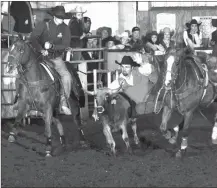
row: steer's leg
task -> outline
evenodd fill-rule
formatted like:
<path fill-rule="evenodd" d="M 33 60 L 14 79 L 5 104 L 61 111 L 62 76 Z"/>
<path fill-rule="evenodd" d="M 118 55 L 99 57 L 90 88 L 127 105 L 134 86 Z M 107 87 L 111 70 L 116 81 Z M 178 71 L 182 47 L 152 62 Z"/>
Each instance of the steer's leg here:
<path fill-rule="evenodd" d="M 111 151 L 114 155 L 116 155 L 116 151 L 115 147 L 116 145 L 112 135 L 110 126 L 107 124 L 105 126 L 104 124 L 103 132 L 106 138 L 106 140 L 110 147 Z"/>
<path fill-rule="evenodd" d="M 129 139 L 127 131 L 127 123 L 125 121 L 121 124 L 120 128 L 122 131 L 122 138 L 124 141 L 126 145 L 127 149 L 128 152 L 131 153 L 132 153 L 132 150 L 130 146 Z"/>
<path fill-rule="evenodd" d="M 139 145 L 140 142 L 137 134 L 137 128 L 136 119 L 132 119 L 131 122 L 133 124 L 131 124 L 134 136 L 134 141 L 136 145 Z"/>

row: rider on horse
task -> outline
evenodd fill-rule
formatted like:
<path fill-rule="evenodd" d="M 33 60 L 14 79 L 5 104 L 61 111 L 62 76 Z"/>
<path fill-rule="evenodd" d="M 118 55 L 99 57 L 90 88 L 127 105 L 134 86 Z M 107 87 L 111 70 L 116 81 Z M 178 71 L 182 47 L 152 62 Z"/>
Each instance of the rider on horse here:
<path fill-rule="evenodd" d="M 67 103 L 67 99 L 69 98 L 71 90 L 71 76 L 64 62 L 61 57 L 62 54 L 66 48 L 70 46 L 70 42 L 71 36 L 70 31 L 67 25 L 63 21 L 64 19 L 68 19 L 69 17 L 65 10 L 63 6 L 56 6 L 49 12 L 54 18 L 48 22 L 43 21 L 38 24 L 33 31 L 30 37 L 31 44 L 35 50 L 41 54 L 39 55 L 48 56 L 50 60 L 54 67 L 61 77 L 62 82 L 63 86 L 60 92 L 61 96 L 61 100 L 60 104 L 62 108 L 61 109 L 65 115 L 70 115 L 71 111 Z"/>

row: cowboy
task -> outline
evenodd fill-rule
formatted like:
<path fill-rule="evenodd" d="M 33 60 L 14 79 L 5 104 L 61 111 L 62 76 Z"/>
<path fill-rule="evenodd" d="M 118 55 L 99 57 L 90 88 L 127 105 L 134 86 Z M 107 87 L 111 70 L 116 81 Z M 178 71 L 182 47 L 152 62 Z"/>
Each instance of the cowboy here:
<path fill-rule="evenodd" d="M 133 27 L 132 30 L 132 37 L 128 44 L 131 46 L 132 50 L 140 50 L 144 48 L 144 46 L 142 40 L 140 38 L 140 28 L 138 27 Z"/>
<path fill-rule="evenodd" d="M 83 39 L 86 35 L 83 30 L 83 25 L 82 21 L 83 17 L 83 14 L 87 12 L 88 11 L 84 11 L 82 7 L 79 6 L 74 9 L 70 11 L 71 15 L 72 16 L 70 21 L 68 25 L 71 32 L 71 36 L 75 36 L 78 38 L 72 38 L 71 43 L 71 47 L 82 47 L 82 44 L 81 39 Z"/>
<path fill-rule="evenodd" d="M 70 31 L 66 24 L 62 21 L 69 18 L 69 14 L 65 13 L 65 10 L 63 6 L 57 6 L 52 8 L 50 12 L 47 12 L 53 16 L 53 19 L 48 22 L 43 21 L 38 23 L 31 34 L 30 41 L 32 45 L 36 52 L 43 56 L 49 56 L 49 63 L 53 63 L 54 67 L 61 77 L 62 82 L 64 87 L 61 87 L 61 97 L 60 104 L 62 112 L 67 115 L 71 115 L 71 111 L 67 104 L 67 99 L 69 98 L 71 90 L 71 75 L 67 69 L 65 64 L 61 57 L 64 50 L 70 46 L 70 37 L 71 39 Z"/>
<path fill-rule="evenodd" d="M 111 93 L 115 92 L 120 89 L 133 101 L 135 106 L 136 106 L 136 113 L 141 115 L 144 111 L 144 108 L 142 112 L 140 107 L 140 105 L 138 109 L 137 106 L 138 105 L 144 102 L 147 95 L 153 85 L 152 83 L 156 83 L 157 79 L 157 75 L 153 72 L 154 67 L 149 63 L 149 59 L 146 55 L 137 54 L 133 56 L 134 60 L 133 60 L 131 56 L 124 56 L 122 59 L 121 63 L 114 61 L 121 66 L 121 74 L 120 74 L 118 79 L 114 80 L 107 88 L 111 89 Z"/>
<path fill-rule="evenodd" d="M 192 19 L 191 21 L 185 24 L 187 28 L 187 29 L 185 32 L 184 30 L 183 37 L 185 45 L 191 47 L 193 50 L 196 47 L 200 47 L 202 43 L 202 33 L 199 28 L 199 27 L 201 24 L 202 23 L 198 23 L 196 19 Z"/>

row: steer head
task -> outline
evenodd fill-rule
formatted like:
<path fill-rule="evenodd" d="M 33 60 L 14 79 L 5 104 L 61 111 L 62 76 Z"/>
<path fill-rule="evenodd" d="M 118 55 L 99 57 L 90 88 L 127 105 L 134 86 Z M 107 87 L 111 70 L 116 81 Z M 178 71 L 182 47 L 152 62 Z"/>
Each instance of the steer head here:
<path fill-rule="evenodd" d="M 103 113 L 105 110 L 105 104 L 109 102 L 110 101 L 110 97 L 112 94 L 119 93 L 117 92 L 121 89 L 120 88 L 116 89 L 102 88 L 100 88 L 95 91 L 89 91 L 85 89 L 84 88 L 84 92 L 95 97 L 96 102 L 95 107 L 97 108 L 97 112 L 99 113 Z"/>

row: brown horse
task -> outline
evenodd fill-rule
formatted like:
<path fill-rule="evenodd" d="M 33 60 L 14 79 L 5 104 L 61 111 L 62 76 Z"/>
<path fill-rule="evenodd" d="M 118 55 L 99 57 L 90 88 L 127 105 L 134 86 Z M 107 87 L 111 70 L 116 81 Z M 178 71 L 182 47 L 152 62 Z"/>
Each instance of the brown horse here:
<path fill-rule="evenodd" d="M 201 106 L 206 107 L 210 105 L 214 101 L 217 96 L 217 76 L 211 76 L 211 71 L 214 70 L 212 66 L 214 61 L 216 66 L 217 60 L 210 57 L 207 59 L 203 59 L 197 56 L 190 54 L 186 56 L 185 49 L 178 50 L 170 49 L 166 55 L 164 63 L 166 67 L 166 70 L 164 74 L 164 83 L 163 87 L 168 91 L 170 91 L 167 99 L 171 97 L 171 106 L 164 108 L 163 113 L 163 121 L 160 129 L 168 133 L 172 133 L 167 130 L 167 123 L 169 120 L 173 111 L 175 110 L 182 114 L 184 118 L 182 122 L 179 126 L 174 128 L 175 134 L 171 136 L 173 137 L 167 136 L 171 143 L 175 143 L 177 139 L 179 130 L 183 128 L 181 146 L 176 154 L 177 157 L 181 157 L 185 152 L 188 146 L 188 141 L 189 129 L 193 115 L 196 109 Z M 212 137 L 213 143 L 217 143 L 217 139 L 216 122 L 213 130 Z"/>
<path fill-rule="evenodd" d="M 10 133 L 9 140 L 11 142 L 15 141 L 15 137 L 18 133 L 18 126 L 21 122 L 22 119 L 29 110 L 35 110 L 41 113 L 43 118 L 45 122 L 45 132 L 47 139 L 46 146 L 46 155 L 49 156 L 51 155 L 52 147 L 52 139 L 51 124 L 54 123 L 57 127 L 58 131 L 60 135 L 60 141 L 63 147 L 65 144 L 65 140 L 63 128 L 61 123 L 58 118 L 54 117 L 54 112 L 58 112 L 59 108 L 60 98 L 60 92 L 61 82 L 59 76 L 56 71 L 51 68 L 47 67 L 53 74 L 53 76 L 48 74 L 46 70 L 46 65 L 41 63 L 44 61 L 36 54 L 31 46 L 27 41 L 23 41 L 22 39 L 18 39 L 9 49 L 8 65 L 8 72 L 10 72 L 17 68 L 20 77 L 19 79 L 21 84 L 18 102 L 18 113 L 14 124 Z M 72 110 L 73 118 L 74 122 L 79 126 L 80 125 L 78 117 L 79 115 L 79 100 L 80 87 L 73 81 L 72 88 L 72 92 L 69 101 Z M 72 80 L 75 80 L 74 74 L 69 70 L 72 76 Z"/>

